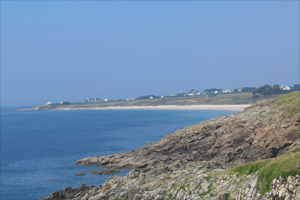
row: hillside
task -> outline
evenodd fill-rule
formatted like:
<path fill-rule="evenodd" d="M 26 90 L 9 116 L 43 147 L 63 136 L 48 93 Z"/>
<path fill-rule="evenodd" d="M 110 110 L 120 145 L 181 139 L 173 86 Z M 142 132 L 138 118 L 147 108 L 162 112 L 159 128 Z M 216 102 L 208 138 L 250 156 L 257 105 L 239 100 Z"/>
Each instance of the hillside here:
<path fill-rule="evenodd" d="M 106 168 L 112 169 L 135 168 L 124 177 L 113 176 L 100 187 L 88 187 L 83 185 L 78 188 L 67 188 L 58 192 L 54 192 L 48 199 L 156 199 L 292 199 L 299 199 L 300 195 L 299 183 L 300 155 L 298 149 L 300 145 L 299 135 L 300 131 L 300 92 L 295 92 L 275 98 L 258 102 L 238 113 L 205 121 L 197 125 L 190 126 L 164 137 L 161 141 L 146 145 L 134 151 L 100 157 L 96 156 L 78 160 L 75 164 L 84 165 L 106 165 Z"/>

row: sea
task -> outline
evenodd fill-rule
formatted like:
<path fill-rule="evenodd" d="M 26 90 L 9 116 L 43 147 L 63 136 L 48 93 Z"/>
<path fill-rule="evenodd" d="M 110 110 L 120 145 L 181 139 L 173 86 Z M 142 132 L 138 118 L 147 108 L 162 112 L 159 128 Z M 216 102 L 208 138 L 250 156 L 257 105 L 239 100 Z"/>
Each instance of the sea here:
<path fill-rule="evenodd" d="M 69 186 L 73 188 L 82 184 L 98 186 L 102 185 L 111 175 L 95 175 L 91 174 L 92 171 L 103 170 L 102 166 L 78 166 L 74 162 L 85 157 L 101 156 L 134 150 L 150 142 L 160 141 L 164 136 L 174 132 L 187 126 L 197 124 L 204 120 L 227 115 L 234 113 L 233 111 L 176 110 L 82 110 L 60 111 L 12 111 L 18 108 L 10 107 L 1 107 L 1 199 L 6 200 L 20 200 L 24 199 L 34 200 L 49 196 L 54 192 Z M 124 176 L 131 170 L 123 170 L 118 176 Z M 83 173 L 83 176 L 76 176 L 76 173 Z"/>

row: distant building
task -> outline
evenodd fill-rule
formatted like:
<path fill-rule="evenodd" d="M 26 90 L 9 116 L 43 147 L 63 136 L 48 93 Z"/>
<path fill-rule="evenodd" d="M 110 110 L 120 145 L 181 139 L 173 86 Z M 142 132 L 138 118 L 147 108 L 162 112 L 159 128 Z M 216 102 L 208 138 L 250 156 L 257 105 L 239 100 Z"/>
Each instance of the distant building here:
<path fill-rule="evenodd" d="M 222 92 L 222 89 L 212 88 L 210 89 L 205 89 L 203 93 L 204 95 L 209 94 L 214 94 L 216 90 L 219 94 L 220 93 Z"/>
<path fill-rule="evenodd" d="M 85 101 L 86 103 L 95 102 L 101 102 L 101 98 L 87 98 Z"/>
<path fill-rule="evenodd" d="M 109 101 L 107 98 L 103 101 Z"/>
<path fill-rule="evenodd" d="M 165 97 L 163 96 L 159 97 L 161 98 Z"/>
<path fill-rule="evenodd" d="M 172 94 L 169 96 L 175 97 L 176 95 L 177 94 Z"/>
<path fill-rule="evenodd" d="M 196 95 L 201 95 L 200 92 L 197 92 Z"/>
<path fill-rule="evenodd" d="M 241 86 L 240 88 L 236 88 L 237 92 L 242 92 L 242 88 L 243 89 Z"/>
<path fill-rule="evenodd" d="M 290 90 L 292 89 L 288 86 L 281 86 L 280 89 L 285 90 Z"/>
<path fill-rule="evenodd" d="M 228 89 L 227 89 L 221 92 L 225 93 L 229 93 L 232 92 Z"/>
<path fill-rule="evenodd" d="M 200 96 L 200 93 L 199 92 L 194 90 L 195 89 L 193 89 L 186 94 L 189 96 L 193 96 L 198 94 L 198 92 Z"/>
<path fill-rule="evenodd" d="M 214 92 L 215 94 L 219 93 L 217 90 Z"/>
<path fill-rule="evenodd" d="M 65 104 L 63 105 L 70 104 L 70 102 L 68 101 L 60 101 L 59 104 Z"/>
<path fill-rule="evenodd" d="M 151 97 L 150 95 L 150 99 L 153 99 L 152 95 Z"/>
<path fill-rule="evenodd" d="M 47 105 L 51 105 L 51 102 L 48 102 Z"/>

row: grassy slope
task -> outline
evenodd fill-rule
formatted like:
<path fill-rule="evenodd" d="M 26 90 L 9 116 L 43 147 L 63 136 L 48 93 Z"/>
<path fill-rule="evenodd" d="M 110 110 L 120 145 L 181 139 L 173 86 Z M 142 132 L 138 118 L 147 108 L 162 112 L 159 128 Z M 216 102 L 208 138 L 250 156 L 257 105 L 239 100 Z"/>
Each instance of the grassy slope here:
<path fill-rule="evenodd" d="M 257 173 L 258 177 L 258 183 L 257 188 L 263 196 L 266 192 L 270 191 L 270 187 L 272 183 L 275 178 L 279 178 L 279 176 L 286 177 L 293 175 L 300 174 L 299 170 L 298 169 L 300 162 L 300 149 L 299 149 L 292 151 L 285 155 L 278 157 L 261 161 L 259 161 L 251 163 L 234 168 L 230 169 L 230 171 L 234 173 L 238 173 L 238 176 L 247 175 L 254 173 Z"/>
<path fill-rule="evenodd" d="M 276 101 L 272 104 L 275 106 L 279 107 L 280 109 L 281 110 L 291 114 L 300 113 L 300 92 L 295 92 L 287 94 L 278 97 Z"/>

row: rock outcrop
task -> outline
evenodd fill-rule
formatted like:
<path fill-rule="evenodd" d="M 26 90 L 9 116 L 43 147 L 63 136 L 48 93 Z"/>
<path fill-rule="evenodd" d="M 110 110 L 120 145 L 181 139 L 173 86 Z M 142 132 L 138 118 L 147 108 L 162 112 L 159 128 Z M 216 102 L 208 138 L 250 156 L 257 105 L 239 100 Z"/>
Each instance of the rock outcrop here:
<path fill-rule="evenodd" d="M 277 99 L 267 100 L 255 104 L 238 113 L 205 121 L 197 125 L 190 126 L 164 137 L 160 142 L 150 143 L 134 151 L 100 157 L 96 156 L 77 160 L 76 165 L 102 165 L 111 170 L 116 169 L 135 168 L 124 177 L 112 176 L 100 187 L 82 185 L 73 189 L 69 187 L 54 193 L 49 197 L 44 198 L 41 200 L 60 200 L 64 199 L 75 200 L 170 200 L 174 199 L 183 200 L 209 199 L 216 200 L 250 200 L 254 199 L 263 200 L 300 199 L 300 126 L 300 92 L 283 96 Z M 227 168 L 233 166 L 241 166 L 234 168 Z M 269 159 L 262 161 L 257 160 Z"/>
<path fill-rule="evenodd" d="M 99 156 L 85 158 L 77 161 L 76 164 L 81 165 L 105 165 L 106 168 L 120 169 L 143 168 L 158 164 L 170 164 L 177 160 L 190 161 L 217 161 L 221 163 L 225 166 L 237 166 L 245 163 L 263 159 L 272 158 L 285 153 L 292 147 L 300 145 L 299 135 L 300 131 L 299 123 L 300 121 L 299 113 L 289 113 L 281 109 L 281 107 L 275 104 L 275 100 L 265 100 L 247 108 L 242 112 L 201 122 L 200 124 L 186 127 L 182 130 L 178 130 L 174 133 L 166 136 L 159 142 L 149 143 L 138 149 L 133 151 L 98 157 Z"/>
<path fill-rule="evenodd" d="M 257 189 L 258 183 L 258 179 L 257 174 L 238 176 L 238 173 L 233 174 L 228 172 L 220 163 L 203 161 L 193 162 L 187 162 L 177 161 L 172 164 L 168 165 L 163 164 L 149 167 L 142 169 L 135 169 L 129 172 L 125 177 L 113 176 L 108 179 L 102 186 L 98 187 L 81 185 L 79 188 L 67 188 L 58 192 L 54 192 L 51 196 L 41 200 L 55 200 L 59 199 L 80 200 L 123 200 L 127 199 L 134 200 L 170 200 L 174 199 L 181 200 L 199 200 L 203 199 L 220 200 L 251 200 L 255 199 L 266 200 L 293 199 L 300 199 L 300 176 L 298 175 L 285 178 L 274 179 L 271 186 L 272 190 L 265 195 L 261 195 Z"/>

